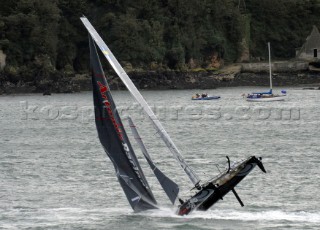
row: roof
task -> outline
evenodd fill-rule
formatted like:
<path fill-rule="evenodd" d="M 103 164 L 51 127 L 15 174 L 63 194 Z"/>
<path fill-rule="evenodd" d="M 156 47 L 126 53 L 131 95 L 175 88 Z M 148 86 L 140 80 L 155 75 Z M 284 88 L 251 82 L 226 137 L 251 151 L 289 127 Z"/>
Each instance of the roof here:
<path fill-rule="evenodd" d="M 305 53 L 311 50 L 317 49 L 320 50 L 320 34 L 318 28 L 314 25 L 311 33 L 306 39 L 306 41 L 302 47 L 297 55 L 298 57 L 302 54 L 301 53 L 305 52 Z"/>

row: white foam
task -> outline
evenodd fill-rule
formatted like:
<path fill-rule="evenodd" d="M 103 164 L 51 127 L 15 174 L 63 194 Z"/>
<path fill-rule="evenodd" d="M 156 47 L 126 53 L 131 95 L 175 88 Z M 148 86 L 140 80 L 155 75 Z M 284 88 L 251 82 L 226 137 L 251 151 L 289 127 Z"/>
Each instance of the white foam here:
<path fill-rule="evenodd" d="M 225 210 L 211 210 L 204 212 L 199 211 L 195 211 L 189 215 L 185 216 L 179 216 L 175 214 L 175 210 L 169 208 L 163 207 L 157 210 L 152 210 L 145 212 L 140 213 L 137 215 L 145 215 L 155 217 L 161 217 L 184 218 L 210 219 L 225 220 L 253 221 L 268 221 L 268 222 L 272 221 L 279 222 L 277 221 L 297 222 L 316 223 L 320 223 L 320 212 L 306 212 L 304 211 L 290 212 L 279 210 L 249 212 L 247 211 L 229 210 L 223 209 Z"/>

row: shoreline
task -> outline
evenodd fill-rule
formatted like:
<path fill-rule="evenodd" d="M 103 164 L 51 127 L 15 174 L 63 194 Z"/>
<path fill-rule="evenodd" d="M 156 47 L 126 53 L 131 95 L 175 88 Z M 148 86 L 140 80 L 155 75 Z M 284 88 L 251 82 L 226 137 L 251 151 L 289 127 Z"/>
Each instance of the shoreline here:
<path fill-rule="evenodd" d="M 255 86 L 260 87 L 269 86 L 269 76 L 268 69 L 265 63 L 244 63 L 242 64 L 233 64 L 216 71 L 208 70 L 182 72 L 176 71 L 147 71 L 141 72 L 133 71 L 128 74 L 138 89 L 145 90 L 193 89 L 213 89 L 226 87 L 249 86 Z M 49 95 L 52 93 L 72 93 L 92 90 L 91 81 L 91 77 L 86 74 L 77 74 L 70 78 L 62 78 L 58 81 L 46 80 L 36 84 L 32 82 L 27 83 L 19 82 L 16 84 L 9 82 L 2 82 L 0 86 L 0 95 L 4 95 L 30 93 L 43 93 L 43 95 Z M 293 86 L 300 87 L 307 87 L 317 89 L 320 87 L 320 72 L 316 71 L 310 71 L 307 66 L 301 64 L 297 65 L 292 62 L 287 62 L 291 70 L 293 65 L 303 67 L 299 69 L 293 69 L 296 71 L 273 71 L 273 87 Z M 119 77 L 114 74 L 106 74 L 111 90 L 121 90 L 125 88 Z M 248 66 L 254 66 L 252 71 L 248 71 Z M 283 67 L 283 61 L 281 70 L 289 70 Z"/>
<path fill-rule="evenodd" d="M 234 79 L 226 78 L 219 80 L 214 79 L 197 80 L 193 83 L 187 82 L 176 81 L 171 85 L 166 84 L 167 80 L 161 82 L 156 86 L 157 81 L 153 80 L 142 80 L 142 83 L 135 79 L 133 79 L 134 84 L 138 87 L 139 90 L 180 90 L 191 89 L 204 90 L 231 87 L 269 87 L 269 76 L 266 74 L 259 75 L 250 73 L 241 73 L 234 77 Z M 91 82 L 89 79 L 88 82 L 83 82 L 81 84 L 74 84 L 74 88 L 68 88 L 68 90 L 54 91 L 56 90 L 47 90 L 45 91 L 37 90 L 32 85 L 31 87 L 25 86 L 21 87 L 17 86 L 11 86 L 3 90 L 0 87 L 0 96 L 4 95 L 25 94 L 30 94 L 37 93 L 45 95 L 69 93 L 73 93 L 91 91 Z M 273 87 L 295 87 L 307 90 L 316 90 L 320 89 L 320 76 L 315 77 L 311 77 L 307 75 L 297 79 L 289 75 L 283 76 L 279 79 L 275 79 L 280 75 L 273 77 Z M 126 89 L 122 82 L 114 81 L 109 85 L 111 90 L 124 90 Z"/>

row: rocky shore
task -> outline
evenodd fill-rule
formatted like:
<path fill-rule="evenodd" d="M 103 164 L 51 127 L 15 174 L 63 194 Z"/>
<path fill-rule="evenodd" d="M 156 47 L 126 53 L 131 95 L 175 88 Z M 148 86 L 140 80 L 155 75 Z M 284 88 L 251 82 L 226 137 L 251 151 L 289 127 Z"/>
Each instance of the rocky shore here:
<path fill-rule="evenodd" d="M 229 73 L 191 72 L 187 72 L 183 73 L 179 72 L 162 72 L 160 73 L 156 72 L 136 73 L 134 72 L 129 75 L 136 86 L 141 89 L 163 90 L 164 89 L 212 89 L 220 87 L 250 86 L 269 86 L 269 73 L 251 73 L 247 72 Z M 294 73 L 290 72 L 290 73 L 273 74 L 273 86 L 295 86 L 310 85 L 315 87 L 320 85 L 320 73 L 302 72 Z M 114 89 L 126 89 L 118 77 L 114 77 L 110 82 L 110 87 Z"/>
<path fill-rule="evenodd" d="M 128 74 L 136 86 L 140 89 L 160 90 L 171 89 L 213 89 L 219 87 L 250 86 L 269 86 L 269 75 L 267 65 L 262 64 L 258 65 L 250 64 L 254 68 L 250 68 L 249 64 L 245 64 L 246 66 L 234 64 L 217 71 L 208 71 L 202 70 L 185 72 L 169 71 L 153 71 L 137 72 L 133 71 Z M 58 93 L 71 93 L 91 90 L 91 79 L 89 75 L 85 74 L 79 74 L 66 78 L 60 78 L 58 81 L 46 80 L 41 81 L 36 84 L 32 82 L 27 83 L 19 82 L 15 84 L 8 82 L 2 82 L 0 85 L 0 94 L 33 93 L 41 93 L 45 94 Z M 320 87 L 320 72 L 314 71 L 310 71 L 306 66 L 301 64 L 297 65 L 290 65 L 290 71 L 286 71 L 282 63 L 281 69 L 273 73 L 273 86 L 300 86 L 304 85 L 316 88 Z M 126 89 L 119 78 L 114 74 L 107 74 L 111 89 Z"/>

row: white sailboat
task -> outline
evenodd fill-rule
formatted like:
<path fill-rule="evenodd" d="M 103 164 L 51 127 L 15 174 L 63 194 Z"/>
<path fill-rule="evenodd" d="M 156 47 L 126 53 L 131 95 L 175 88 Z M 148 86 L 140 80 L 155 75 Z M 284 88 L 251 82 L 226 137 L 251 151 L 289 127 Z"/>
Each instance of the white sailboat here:
<path fill-rule="evenodd" d="M 247 95 L 246 100 L 252 102 L 265 102 L 280 101 L 284 101 L 286 96 L 286 91 L 281 91 L 281 93 L 280 95 L 276 94 L 273 94 L 272 85 L 272 71 L 271 57 L 270 42 L 268 42 L 269 61 L 269 70 L 270 86 L 270 90 L 267 92 L 262 92 L 252 93 Z"/>

